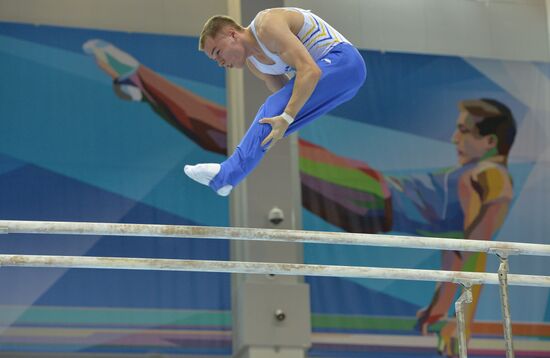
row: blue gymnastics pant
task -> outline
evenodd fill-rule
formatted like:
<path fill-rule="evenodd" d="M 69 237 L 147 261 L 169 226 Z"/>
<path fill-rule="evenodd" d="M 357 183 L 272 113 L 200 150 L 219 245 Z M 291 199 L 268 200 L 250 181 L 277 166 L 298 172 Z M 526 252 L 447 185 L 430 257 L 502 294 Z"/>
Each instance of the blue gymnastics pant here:
<path fill-rule="evenodd" d="M 366 67 L 363 59 L 357 49 L 349 44 L 343 43 L 336 46 L 322 58 L 316 62 L 323 73 L 314 91 L 285 133 L 286 136 L 352 98 L 363 84 L 366 78 Z M 282 114 L 291 97 L 294 84 L 294 78 L 282 88 L 267 98 L 266 102 L 260 107 L 252 124 L 232 155 L 228 159 L 221 163 L 221 170 L 208 185 L 216 191 L 226 185 L 236 186 L 254 169 L 266 153 L 267 146 L 262 147 L 261 143 L 271 131 L 271 124 L 261 124 L 257 121 L 263 118 L 277 116 Z"/>

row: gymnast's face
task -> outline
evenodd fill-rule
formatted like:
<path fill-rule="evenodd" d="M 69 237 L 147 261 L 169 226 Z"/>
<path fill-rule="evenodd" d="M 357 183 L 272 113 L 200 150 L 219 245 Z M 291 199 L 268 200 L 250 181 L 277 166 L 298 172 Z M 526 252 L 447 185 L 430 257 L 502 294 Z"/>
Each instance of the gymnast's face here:
<path fill-rule="evenodd" d="M 451 140 L 456 147 L 459 163 L 462 165 L 466 164 L 470 162 L 479 160 L 485 156 L 488 152 L 496 147 L 496 137 L 493 135 L 488 135 L 484 136 L 480 135 L 476 123 L 476 118 L 464 111 L 461 111 L 457 121 L 457 126 Z"/>
<path fill-rule="evenodd" d="M 209 58 L 217 62 L 219 66 L 227 68 L 241 68 L 245 65 L 246 59 L 245 51 L 241 41 L 241 33 L 232 27 L 227 26 L 218 33 L 215 38 L 208 37 L 205 41 L 204 48 L 203 50 Z"/>

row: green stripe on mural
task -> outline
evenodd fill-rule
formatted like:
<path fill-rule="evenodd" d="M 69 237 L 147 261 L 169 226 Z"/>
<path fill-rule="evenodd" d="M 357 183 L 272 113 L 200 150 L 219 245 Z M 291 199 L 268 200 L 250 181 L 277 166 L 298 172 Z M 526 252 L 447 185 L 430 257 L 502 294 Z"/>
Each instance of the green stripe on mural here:
<path fill-rule="evenodd" d="M 151 309 L 131 309 L 64 307 L 35 307 L 19 308 L 23 311 L 15 321 L 16 324 L 50 324 L 69 325 L 73 324 L 88 325 L 172 325 L 199 326 L 214 326 L 231 327 L 231 312 L 225 311 L 221 312 L 209 311 L 179 310 Z M 0 306 L 0 324 L 2 324 L 1 317 L 9 317 L 16 307 L 12 306 Z"/>
<path fill-rule="evenodd" d="M 427 237 L 449 238 L 454 239 L 462 239 L 464 236 L 464 232 L 462 231 L 437 232 L 432 232 L 418 229 L 417 232 L 419 235 Z"/>
<path fill-rule="evenodd" d="M 204 311 L 182 310 L 138 309 L 63 307 L 38 306 L 34 307 L 12 306 L 5 305 L 0 307 L 0 325 L 11 326 L 15 325 L 56 327 L 79 326 L 88 326 L 94 329 L 112 328 L 118 326 L 127 327 L 131 330 L 133 325 L 139 329 L 143 326 L 154 326 L 158 327 L 167 326 L 183 327 L 188 326 L 208 328 L 213 327 L 218 330 L 230 330 L 232 318 L 231 311 Z M 370 330 L 390 333 L 395 332 L 413 332 L 416 321 L 415 317 L 372 316 L 319 314 L 312 314 L 312 329 L 317 330 L 331 329 L 336 331 Z M 429 331 L 437 334 L 446 324 L 442 321 L 429 326 Z M 15 322 L 3 322 L 2 317 L 13 316 L 13 312 L 22 312 Z M 523 336 L 549 338 L 544 335 L 536 336 L 532 334 L 527 334 Z M 2 346 L 5 350 L 10 343 L 6 342 Z"/>
<path fill-rule="evenodd" d="M 369 209 L 384 209 L 385 203 L 383 199 L 377 197 L 373 200 L 372 201 L 360 200 L 352 200 L 352 201 L 355 205 Z"/>
<path fill-rule="evenodd" d="M 383 199 L 383 195 L 380 183 L 375 179 L 361 171 L 357 169 L 353 169 L 335 166 L 328 164 L 316 162 L 305 158 L 300 158 L 300 170 L 307 174 L 337 185 L 369 193 Z"/>
<path fill-rule="evenodd" d="M 412 318 L 392 317 L 378 317 L 356 316 L 326 315 L 312 315 L 312 327 L 319 329 L 328 328 L 332 329 L 361 330 L 369 330 L 408 331 L 413 330 L 417 320 Z"/>

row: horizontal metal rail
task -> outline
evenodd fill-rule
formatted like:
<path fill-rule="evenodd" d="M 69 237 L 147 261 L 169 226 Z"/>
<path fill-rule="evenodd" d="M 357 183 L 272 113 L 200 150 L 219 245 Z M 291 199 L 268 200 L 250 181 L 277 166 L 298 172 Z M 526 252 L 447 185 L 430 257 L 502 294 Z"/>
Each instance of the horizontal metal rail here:
<path fill-rule="evenodd" d="M 73 222 L 27 221 L 16 221 L 0 220 L 0 233 L 35 234 L 63 234 L 86 235 L 158 237 L 247 240 L 304 243 L 315 243 L 357 245 L 425 249 L 432 249 L 495 253 L 502 253 L 508 255 L 521 255 L 550 256 L 550 245 L 526 243 L 472 240 L 409 236 L 369 234 L 271 229 L 247 228 L 237 228 L 198 226 L 104 223 Z"/>
<path fill-rule="evenodd" d="M 62 268 L 115 269 L 141 270 L 180 271 L 215 272 L 228 273 L 289 275 L 308 276 L 324 276 L 387 279 L 450 282 L 465 284 L 499 284 L 498 274 L 494 273 L 465 272 L 451 271 L 389 268 L 321 265 L 282 263 L 271 263 L 228 261 L 194 260 L 105 257 L 29 255 L 0 255 L 0 266 L 7 267 L 39 267 Z M 518 286 L 535 286 L 550 287 L 550 276 L 523 275 L 511 274 L 508 277 L 508 284 Z"/>

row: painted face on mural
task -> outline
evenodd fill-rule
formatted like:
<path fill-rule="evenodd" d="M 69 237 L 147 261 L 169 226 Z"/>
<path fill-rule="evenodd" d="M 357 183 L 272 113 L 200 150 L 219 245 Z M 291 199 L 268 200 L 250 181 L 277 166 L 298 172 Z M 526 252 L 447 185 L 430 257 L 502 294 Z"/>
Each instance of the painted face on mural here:
<path fill-rule="evenodd" d="M 205 54 L 211 59 L 217 62 L 219 66 L 227 68 L 241 68 L 245 65 L 246 59 L 245 49 L 240 40 L 241 34 L 235 29 L 230 27 L 226 27 L 214 38 L 209 37 L 205 40 L 204 49 Z"/>
<path fill-rule="evenodd" d="M 476 126 L 476 118 L 465 112 L 460 112 L 457 122 L 457 125 L 452 137 L 452 141 L 456 147 L 458 158 L 458 162 L 463 165 L 473 161 L 478 161 L 496 149 L 497 140 L 494 135 L 481 136 Z"/>

